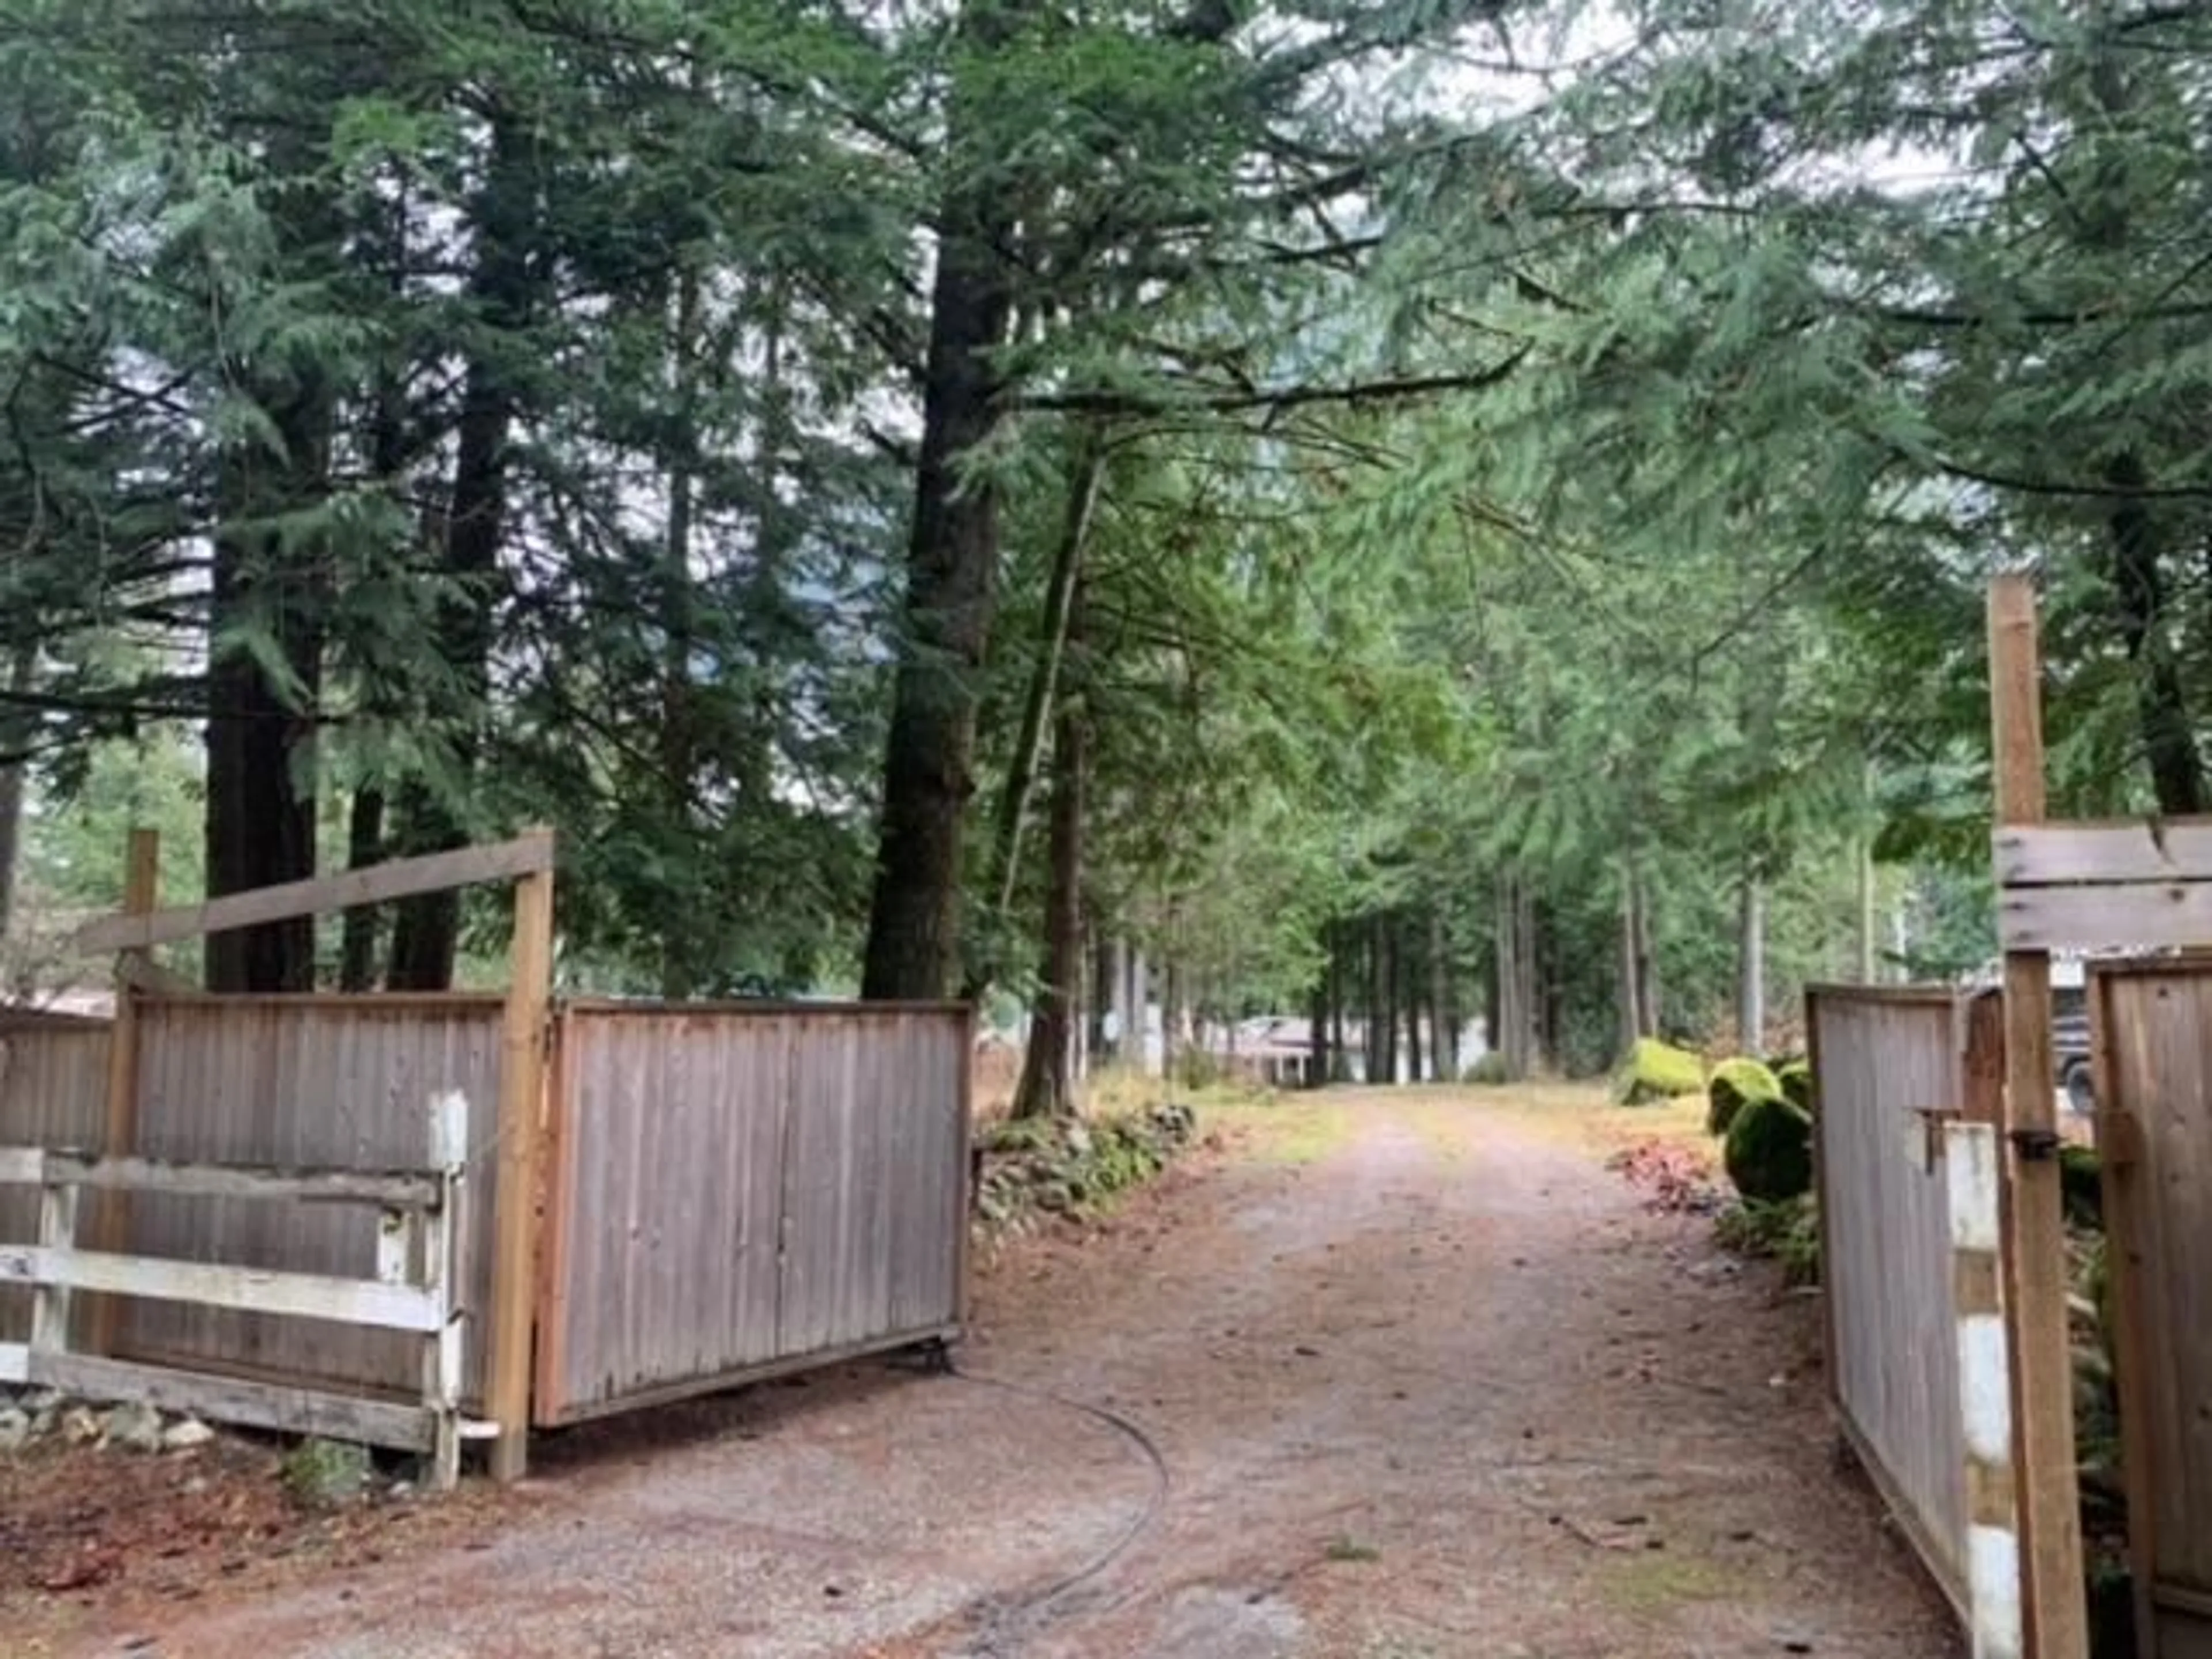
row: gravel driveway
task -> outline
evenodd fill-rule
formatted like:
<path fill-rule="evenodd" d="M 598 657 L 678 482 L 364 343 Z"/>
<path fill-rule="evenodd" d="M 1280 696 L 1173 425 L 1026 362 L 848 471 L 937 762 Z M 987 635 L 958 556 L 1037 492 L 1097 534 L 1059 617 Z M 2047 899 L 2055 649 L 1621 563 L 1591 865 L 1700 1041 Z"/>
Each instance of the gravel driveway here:
<path fill-rule="evenodd" d="M 591 1659 L 1126 1656 L 1209 1659 L 1735 1659 L 1784 1653 L 1935 1659 L 1954 1651 L 1945 1620 L 1855 1479 L 1838 1475 L 1820 1405 L 1811 1310 L 1711 1254 L 1701 1223 L 1650 1216 L 1593 1155 L 1532 1115 L 1462 1096 L 1371 1091 L 1237 1114 L 1223 1150 L 1199 1156 L 1093 1230 L 1019 1240 L 984 1267 L 960 1377 L 863 1368 L 549 1442 L 537 1478 L 514 1497 L 366 1561 L 75 1629 L 40 1651 L 198 1659 Z"/>

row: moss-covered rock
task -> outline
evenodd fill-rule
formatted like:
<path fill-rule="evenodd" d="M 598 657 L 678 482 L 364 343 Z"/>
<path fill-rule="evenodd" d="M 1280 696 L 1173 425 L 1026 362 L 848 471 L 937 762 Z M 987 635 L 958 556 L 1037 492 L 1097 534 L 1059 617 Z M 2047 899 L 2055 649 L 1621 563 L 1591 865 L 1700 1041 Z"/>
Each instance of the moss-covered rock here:
<path fill-rule="evenodd" d="M 1717 1066 L 1707 1085 L 1707 1131 L 1716 1137 L 1725 1136 L 1742 1107 L 1753 1100 L 1785 1097 L 1775 1074 L 1758 1060 L 1742 1057 L 1725 1060 Z"/>
<path fill-rule="evenodd" d="M 1810 1115 L 1817 1115 L 1817 1101 L 1814 1074 L 1808 1060 L 1799 1058 L 1787 1060 L 1774 1068 L 1774 1074 L 1784 1098 Z"/>
<path fill-rule="evenodd" d="M 1808 1194 L 1813 1183 L 1811 1115 L 1777 1095 L 1773 1097 L 1749 1101 L 1738 1111 L 1725 1139 L 1723 1161 L 1731 1181 L 1745 1200 L 1773 1205 Z"/>
<path fill-rule="evenodd" d="M 1704 1064 L 1695 1054 L 1648 1037 L 1638 1041 L 1614 1074 L 1613 1095 L 1618 1103 L 1632 1106 L 1651 1103 L 1699 1092 L 1705 1085 Z"/>
<path fill-rule="evenodd" d="M 1483 1054 L 1463 1071 L 1461 1080 L 1463 1084 L 1485 1086 L 1503 1086 L 1513 1081 L 1511 1069 L 1504 1054 L 1492 1049 Z"/>

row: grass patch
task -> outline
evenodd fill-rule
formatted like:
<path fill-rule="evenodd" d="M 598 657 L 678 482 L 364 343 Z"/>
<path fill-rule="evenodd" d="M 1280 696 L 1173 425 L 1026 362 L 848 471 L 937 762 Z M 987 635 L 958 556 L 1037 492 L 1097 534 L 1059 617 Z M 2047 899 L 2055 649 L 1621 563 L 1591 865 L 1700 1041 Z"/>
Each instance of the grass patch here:
<path fill-rule="evenodd" d="M 1332 1562 L 1345 1563 L 1372 1563 L 1381 1559 L 1382 1553 L 1379 1548 L 1356 1540 L 1347 1535 L 1339 1535 L 1329 1541 L 1325 1549 L 1326 1559 Z"/>
<path fill-rule="evenodd" d="M 1301 1166 L 1321 1162 L 1349 1143 L 1353 1136 L 1354 1109 L 1340 1096 L 1299 1093 L 1289 1095 L 1243 1095 L 1199 1105 L 1201 1126 L 1231 1132 L 1252 1155 L 1263 1162 Z"/>
<path fill-rule="evenodd" d="M 1638 1555 L 1620 1555 L 1602 1576 L 1603 1595 L 1620 1610 L 1643 1614 L 1657 1613 L 1685 1604 L 1725 1600 L 1734 1592 L 1728 1577 L 1710 1563 L 1661 1551 L 1649 1551 Z"/>

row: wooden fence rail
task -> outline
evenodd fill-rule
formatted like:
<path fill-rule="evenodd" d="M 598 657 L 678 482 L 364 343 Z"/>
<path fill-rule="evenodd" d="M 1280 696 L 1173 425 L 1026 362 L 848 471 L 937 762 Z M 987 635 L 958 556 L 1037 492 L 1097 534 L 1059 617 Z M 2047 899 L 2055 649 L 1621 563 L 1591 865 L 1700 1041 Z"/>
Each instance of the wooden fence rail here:
<path fill-rule="evenodd" d="M 465 1317 L 455 1299 L 463 1188 L 468 1161 L 468 1101 L 449 1093 L 430 1112 L 430 1146 L 420 1169 L 378 1173 L 343 1169 L 279 1169 L 88 1156 L 36 1147 L 0 1147 L 0 1183 L 40 1189 L 38 1236 L 34 1244 L 0 1243 L 0 1282 L 31 1287 L 33 1304 L 28 1341 L 0 1344 L 0 1381 L 51 1387 L 96 1398 L 140 1401 L 258 1426 L 326 1434 L 428 1453 L 434 1485 L 449 1487 L 456 1479 L 460 1439 Z M 413 1406 L 81 1353 L 72 1341 L 72 1300 L 80 1291 L 404 1333 L 419 1340 L 419 1405 Z M 336 1206 L 376 1211 L 374 1278 L 362 1279 L 82 1249 L 79 1195 L 86 1191 L 161 1195 L 171 1200 Z"/>

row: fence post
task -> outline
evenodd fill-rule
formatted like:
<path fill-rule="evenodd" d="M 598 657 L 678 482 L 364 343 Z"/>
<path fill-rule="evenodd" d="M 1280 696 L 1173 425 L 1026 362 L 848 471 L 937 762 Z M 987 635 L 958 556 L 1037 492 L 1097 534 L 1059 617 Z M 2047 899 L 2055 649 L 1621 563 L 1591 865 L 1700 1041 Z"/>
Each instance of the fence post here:
<path fill-rule="evenodd" d="M 1954 1121 L 1944 1125 L 1944 1154 L 1961 1413 L 1966 1448 L 1966 1550 L 1973 1659 L 2021 1659 L 2024 1652 L 2022 1554 L 2013 1455 L 2014 1421 L 2002 1255 L 2002 1154 L 1996 1126 L 1985 1122 Z"/>
<path fill-rule="evenodd" d="M 491 1473 L 501 1482 L 520 1479 L 526 1470 L 538 1250 L 542 1227 L 539 1170 L 551 973 L 554 880 L 550 857 L 543 868 L 517 879 L 498 1116 L 498 1165 L 486 1403 L 498 1431 L 490 1453 Z M 550 830 L 533 832 L 550 840 Z"/>
<path fill-rule="evenodd" d="M 2025 1571 L 2025 1651 L 2033 1659 L 2087 1659 L 2087 1636 L 2074 1426 L 2068 1284 L 2051 1049 L 2049 957 L 2045 951 L 2012 950 L 2004 957 L 2005 1125 L 2011 1155 L 2001 1166 L 2010 1188 L 1999 1220 L 2004 1269 L 2018 1294 L 2014 1320 L 2020 1410 L 2014 1428 Z M 1991 583 L 1988 635 L 1996 827 L 2039 823 L 2047 816 L 2038 623 L 2033 581 L 2025 574 L 2008 574 Z"/>
<path fill-rule="evenodd" d="M 146 951 L 129 950 L 119 954 L 114 980 L 114 1009 L 111 1025 L 103 1146 L 99 1149 L 108 1157 L 127 1156 L 137 1151 L 139 1067 L 135 967 L 151 959 Z M 143 915 L 158 908 L 160 836 L 152 829 L 134 828 L 128 837 L 123 910 L 128 915 Z M 98 1249 L 120 1253 L 128 1239 L 128 1195 L 117 1189 L 97 1196 L 93 1236 Z M 89 1347 L 94 1354 L 113 1355 L 121 1311 L 120 1298 L 102 1295 L 94 1299 Z"/>

